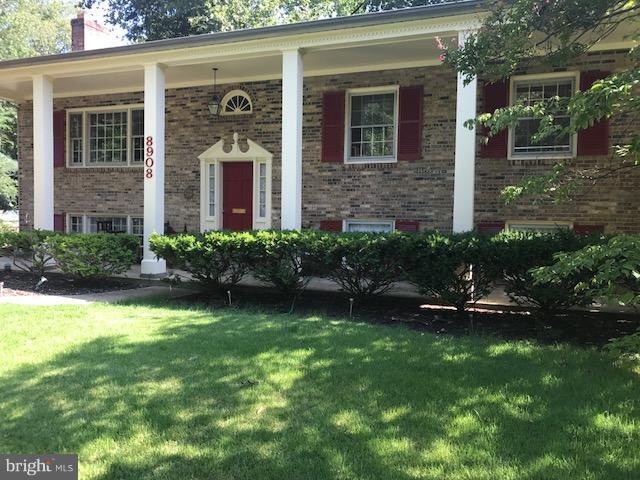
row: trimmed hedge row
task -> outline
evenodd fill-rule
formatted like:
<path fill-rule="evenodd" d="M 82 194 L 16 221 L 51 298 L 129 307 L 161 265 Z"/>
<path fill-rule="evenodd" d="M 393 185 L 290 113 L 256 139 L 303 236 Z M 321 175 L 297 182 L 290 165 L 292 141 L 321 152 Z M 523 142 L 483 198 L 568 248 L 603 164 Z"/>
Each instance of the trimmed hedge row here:
<path fill-rule="evenodd" d="M 535 282 L 530 272 L 534 268 L 553 264 L 555 253 L 575 251 L 589 244 L 603 243 L 605 237 L 580 237 L 564 232 L 543 235 L 530 233 L 503 233 L 493 237 L 471 233 L 446 235 L 434 232 L 416 233 L 336 233 L 313 231 L 293 232 L 287 231 L 224 232 L 215 231 L 202 234 L 185 234 L 170 236 L 152 236 L 150 243 L 152 250 L 178 268 L 188 271 L 197 279 L 213 289 L 228 289 L 247 274 L 272 285 L 281 292 L 295 299 L 306 286 L 312 275 L 334 280 L 346 294 L 360 301 L 387 292 L 397 281 L 410 281 L 423 294 L 455 307 L 460 311 L 490 293 L 496 282 L 504 283 L 507 294 L 518 303 L 536 306 L 547 311 L 591 302 L 590 298 L 574 289 L 576 278 L 563 282 Z"/>
<path fill-rule="evenodd" d="M 139 240 L 136 236 L 124 234 L 64 234 L 48 231 L 35 230 L 20 232 L 0 232 L 0 256 L 10 257 L 17 268 L 30 273 L 37 280 L 51 270 L 57 268 L 63 273 L 79 279 L 98 279 L 124 273 L 136 262 L 139 245 Z"/>

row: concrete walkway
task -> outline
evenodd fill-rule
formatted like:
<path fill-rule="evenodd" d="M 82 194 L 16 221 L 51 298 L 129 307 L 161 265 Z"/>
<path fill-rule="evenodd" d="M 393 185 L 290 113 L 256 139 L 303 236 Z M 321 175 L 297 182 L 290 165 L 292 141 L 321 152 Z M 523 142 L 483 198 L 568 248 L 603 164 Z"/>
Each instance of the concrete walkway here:
<path fill-rule="evenodd" d="M 84 305 L 94 303 L 116 303 L 129 300 L 134 300 L 152 297 L 175 298 L 193 294 L 193 290 L 182 288 L 171 288 L 167 286 L 153 286 L 123 290 L 77 295 L 40 295 L 12 296 L 0 297 L 0 304 L 13 304 L 37 306 L 68 305 Z"/>

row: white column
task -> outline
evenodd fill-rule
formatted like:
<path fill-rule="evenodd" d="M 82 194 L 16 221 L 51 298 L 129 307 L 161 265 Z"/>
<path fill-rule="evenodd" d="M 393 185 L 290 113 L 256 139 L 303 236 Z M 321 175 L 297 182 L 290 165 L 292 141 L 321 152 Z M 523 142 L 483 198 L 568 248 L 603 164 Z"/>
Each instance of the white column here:
<path fill-rule="evenodd" d="M 155 254 L 149 249 L 149 238 L 154 233 L 164 233 L 164 183 L 165 139 L 165 76 L 163 67 L 158 64 L 147 64 L 144 71 L 144 137 L 145 149 L 144 164 L 144 244 L 141 271 L 142 275 L 161 275 L 166 273 L 166 260 L 155 258 Z"/>
<path fill-rule="evenodd" d="M 454 185 L 453 224 L 453 232 L 463 232 L 472 230 L 474 226 L 474 205 L 475 171 L 476 138 L 475 129 L 467 129 L 463 123 L 476 116 L 477 81 L 475 77 L 468 84 L 464 85 L 463 76 L 458 73 L 457 84 L 455 154 Z M 459 32 L 459 44 L 463 46 L 470 31 Z"/>
<path fill-rule="evenodd" d="M 34 211 L 33 220 L 35 229 L 54 230 L 54 202 L 53 133 L 53 88 L 51 79 L 43 75 L 33 76 L 33 141 Z"/>
<path fill-rule="evenodd" d="M 283 51 L 282 110 L 282 148 L 281 199 L 281 229 L 299 230 L 301 226 L 302 194 L 302 122 L 303 100 L 303 64 L 301 52 L 297 49 Z"/>

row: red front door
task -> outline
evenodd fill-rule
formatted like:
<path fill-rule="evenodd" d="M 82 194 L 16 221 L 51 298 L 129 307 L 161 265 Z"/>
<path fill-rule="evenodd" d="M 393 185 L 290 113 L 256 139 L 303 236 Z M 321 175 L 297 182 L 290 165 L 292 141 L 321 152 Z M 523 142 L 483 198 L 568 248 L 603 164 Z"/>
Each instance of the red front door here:
<path fill-rule="evenodd" d="M 252 210 L 253 198 L 253 162 L 225 162 L 223 165 L 223 228 L 230 230 L 250 230 L 253 226 L 253 214 Z"/>

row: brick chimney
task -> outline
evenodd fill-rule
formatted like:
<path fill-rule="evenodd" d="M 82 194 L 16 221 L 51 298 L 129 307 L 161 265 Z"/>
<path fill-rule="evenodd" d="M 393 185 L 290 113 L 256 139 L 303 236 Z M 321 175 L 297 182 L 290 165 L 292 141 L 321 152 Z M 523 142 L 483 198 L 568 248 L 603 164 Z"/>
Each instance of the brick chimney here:
<path fill-rule="evenodd" d="M 79 10 L 76 18 L 71 19 L 72 39 L 72 51 L 78 51 L 98 49 L 121 45 L 122 43 L 111 30 L 98 21 L 85 14 L 85 10 Z"/>

